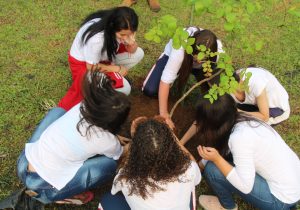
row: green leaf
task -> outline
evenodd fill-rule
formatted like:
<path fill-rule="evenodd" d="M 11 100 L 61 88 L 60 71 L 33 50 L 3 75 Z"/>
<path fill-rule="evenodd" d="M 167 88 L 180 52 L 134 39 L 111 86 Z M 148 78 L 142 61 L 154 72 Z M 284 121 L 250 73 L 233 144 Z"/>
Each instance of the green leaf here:
<path fill-rule="evenodd" d="M 202 61 L 200 60 L 204 59 L 205 55 L 205 53 L 201 52 L 199 54 L 198 52 L 197 59 L 197 60 Z"/>
<path fill-rule="evenodd" d="M 193 48 L 191 46 L 187 46 L 186 49 L 187 54 L 192 54 L 193 52 Z"/>
<path fill-rule="evenodd" d="M 164 34 L 163 33 L 162 31 L 158 29 L 156 32 L 158 36 L 159 34 L 160 36 Z"/>
<path fill-rule="evenodd" d="M 153 35 L 149 32 L 144 35 L 145 39 L 149 41 L 153 40 Z"/>
<path fill-rule="evenodd" d="M 234 28 L 234 24 L 230 23 L 231 22 L 227 22 L 224 24 L 224 28 L 227 32 L 231 32 L 233 29 Z"/>
<path fill-rule="evenodd" d="M 225 91 L 223 89 L 219 88 L 218 91 L 219 89 L 219 95 L 221 96 L 225 94 Z"/>
<path fill-rule="evenodd" d="M 154 42 L 156 43 L 160 43 L 161 42 L 161 38 L 159 36 L 155 35 L 153 39 Z"/>
<path fill-rule="evenodd" d="M 187 45 L 193 45 L 195 42 L 195 38 L 188 38 L 187 43 Z"/>
<path fill-rule="evenodd" d="M 213 98 L 209 98 L 210 103 L 213 104 L 213 100 L 214 102 Z"/>
<path fill-rule="evenodd" d="M 218 98 L 216 93 L 212 95 L 213 99 L 216 100 L 218 99 L 216 98 Z"/>
<path fill-rule="evenodd" d="M 221 62 L 218 62 L 217 67 L 217 68 L 224 69 L 225 67 L 225 63 Z"/>
<path fill-rule="evenodd" d="M 205 52 L 207 49 L 205 45 L 200 45 L 199 48 L 201 52 Z"/>
<path fill-rule="evenodd" d="M 208 94 L 207 94 L 203 96 L 205 97 L 203 98 L 207 98 L 208 99 L 212 97 Z"/>
<path fill-rule="evenodd" d="M 180 32 L 180 37 L 184 40 L 188 39 L 189 35 L 189 33 L 185 30 L 182 29 Z"/>

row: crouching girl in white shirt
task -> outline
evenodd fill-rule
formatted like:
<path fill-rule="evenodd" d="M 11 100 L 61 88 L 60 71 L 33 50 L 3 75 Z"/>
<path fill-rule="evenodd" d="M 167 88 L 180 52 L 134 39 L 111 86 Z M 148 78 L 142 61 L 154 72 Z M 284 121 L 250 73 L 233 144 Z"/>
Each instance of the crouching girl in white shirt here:
<path fill-rule="evenodd" d="M 189 27 L 185 29 L 189 34 L 190 37 L 195 38 L 195 43 L 192 45 L 193 51 L 192 55 L 187 54 L 182 47 L 178 49 L 173 48 L 173 40 L 171 39 L 165 47 L 164 51 L 159 58 L 148 74 L 143 84 L 142 91 L 149 96 L 154 96 L 158 95 L 159 103 L 159 114 L 166 119 L 171 128 L 174 128 L 175 126 L 169 115 L 168 106 L 168 100 L 171 86 L 177 78 L 177 86 L 178 92 L 181 92 L 186 84 L 191 72 L 196 77 L 197 81 L 203 80 L 205 78 L 202 65 L 204 61 L 197 59 L 197 56 L 200 51 L 196 46 L 203 45 L 212 52 L 217 52 L 222 53 L 223 51 L 221 41 L 217 39 L 216 35 L 209 30 L 203 29 L 196 27 Z M 219 56 L 209 57 L 213 70 L 217 66 L 216 64 Z M 202 84 L 202 91 L 204 92 L 208 90 L 208 84 Z"/>
<path fill-rule="evenodd" d="M 213 190 L 218 197 L 202 195 L 199 199 L 200 204 L 207 210 L 218 209 L 238 209 L 233 199 L 232 192 L 240 195 L 242 199 L 251 204 L 259 209 L 269 210 L 290 209 L 300 198 L 300 161 L 297 156 L 274 129 L 263 122 L 243 113 L 238 112 L 233 98 L 229 95 L 220 96 L 212 105 L 207 99 L 200 99 L 197 108 L 196 116 L 197 138 L 199 142 L 198 151 L 201 157 L 208 161 L 204 169 L 204 176 L 208 184 Z M 233 163 L 226 161 L 223 157 L 230 151 L 233 157 Z"/>
<path fill-rule="evenodd" d="M 120 209 L 125 210 L 129 209 L 136 210 L 188 210 L 193 209 L 191 206 L 191 196 L 195 186 L 199 184 L 201 177 L 200 171 L 193 157 L 187 151 L 184 147 L 179 144 L 177 139 L 169 127 L 165 124 L 163 118 L 159 121 L 154 119 L 149 119 L 138 124 L 131 143 L 129 147 L 129 153 L 125 161 L 114 180 L 113 186 L 111 192 L 103 196 L 98 209 L 111 210 Z"/>
<path fill-rule="evenodd" d="M 84 98 L 82 102 L 74 106 L 71 110 L 66 113 L 62 108 L 55 108 L 49 111 L 36 130 L 34 134 L 27 144 L 18 161 L 17 170 L 19 177 L 34 198 L 44 203 L 58 202 L 63 203 L 73 203 L 78 204 L 87 202 L 92 199 L 93 195 L 91 192 L 79 195 L 77 195 L 89 189 L 100 185 L 111 179 L 114 176 L 117 165 L 116 160 L 121 156 L 123 149 L 116 134 L 127 117 L 130 109 L 130 103 L 125 95 L 114 90 L 109 79 L 103 73 L 93 72 L 85 76 L 82 90 Z"/>
<path fill-rule="evenodd" d="M 256 67 L 250 67 L 246 69 L 246 73 L 252 73 L 248 83 L 249 89 L 248 91 L 239 90 L 232 94 L 233 97 L 238 104 L 238 108 L 242 111 L 247 112 L 248 114 L 260 119 L 266 122 L 270 125 L 277 124 L 287 119 L 290 114 L 289 97 L 287 92 L 274 75 L 265 69 Z M 238 70 L 236 74 L 236 79 L 241 83 L 243 83 L 245 78 L 241 78 L 239 74 L 241 70 Z"/>

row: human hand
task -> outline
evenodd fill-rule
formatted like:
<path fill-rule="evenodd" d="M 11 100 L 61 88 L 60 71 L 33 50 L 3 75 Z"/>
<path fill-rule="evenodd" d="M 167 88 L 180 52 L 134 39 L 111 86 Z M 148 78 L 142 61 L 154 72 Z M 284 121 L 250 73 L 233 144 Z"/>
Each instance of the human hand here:
<path fill-rule="evenodd" d="M 165 120 L 166 124 L 170 127 L 171 130 L 174 130 L 175 129 L 175 125 L 170 116 L 169 113 L 164 113 L 166 114 L 160 114 Z"/>
<path fill-rule="evenodd" d="M 128 69 L 125 67 L 120 65 L 119 68 L 120 66 L 118 73 L 122 75 L 124 78 L 128 73 Z"/>
<path fill-rule="evenodd" d="M 138 44 L 135 42 L 131 44 L 126 44 L 125 47 L 127 52 L 130 53 L 135 53 L 138 47 Z"/>
<path fill-rule="evenodd" d="M 131 137 L 133 137 L 136 129 L 139 123 L 140 124 L 142 122 L 143 122 L 147 120 L 147 117 L 143 116 L 139 117 L 138 117 L 132 121 L 130 131 Z"/>
<path fill-rule="evenodd" d="M 214 148 L 210 147 L 206 147 L 199 145 L 197 148 L 199 154 L 203 159 L 214 162 L 218 161 L 221 156 L 220 155 L 218 151 Z"/>
<path fill-rule="evenodd" d="M 131 143 L 131 139 L 118 135 L 117 134 L 117 138 L 118 138 L 121 145 L 124 146 L 128 144 L 130 141 Z"/>

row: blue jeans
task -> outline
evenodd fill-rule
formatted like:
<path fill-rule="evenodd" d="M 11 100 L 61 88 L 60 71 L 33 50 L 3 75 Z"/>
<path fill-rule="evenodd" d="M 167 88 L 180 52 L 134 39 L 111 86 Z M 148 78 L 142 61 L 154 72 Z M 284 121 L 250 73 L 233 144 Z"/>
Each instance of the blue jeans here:
<path fill-rule="evenodd" d="M 261 175 L 256 174 L 255 179 L 254 185 L 252 190 L 249 194 L 245 194 L 236 189 L 226 178 L 220 171 L 213 163 L 209 161 L 205 167 L 204 172 L 204 176 L 208 184 L 213 190 L 218 198 L 222 206 L 227 209 L 232 209 L 235 207 L 235 203 L 231 194 L 235 193 L 239 195 L 243 200 L 262 210 L 288 210 L 296 204 L 287 204 L 282 202 L 272 195 L 269 188 L 268 184 L 265 179 L 260 176 Z"/>
<path fill-rule="evenodd" d="M 25 155 L 25 151 L 23 150 L 18 160 L 17 167 L 17 174 L 20 179 L 28 189 L 32 190 L 38 194 L 34 198 L 45 204 L 71 197 L 75 195 L 83 192 L 91 188 L 97 187 L 99 185 L 113 178 L 117 167 L 117 162 L 114 160 L 105 156 L 96 156 L 85 161 L 83 165 L 77 172 L 71 181 L 67 183 L 65 187 L 60 190 L 58 190 L 52 186 L 47 182 L 40 177 L 36 172 L 29 172 L 27 169 L 28 165 L 28 161 Z M 38 126 L 35 131 L 31 138 L 28 142 L 31 143 L 38 141 L 41 135 L 45 129 L 57 119 L 63 115 L 67 112 L 63 109 L 58 107 L 50 110 Z"/>

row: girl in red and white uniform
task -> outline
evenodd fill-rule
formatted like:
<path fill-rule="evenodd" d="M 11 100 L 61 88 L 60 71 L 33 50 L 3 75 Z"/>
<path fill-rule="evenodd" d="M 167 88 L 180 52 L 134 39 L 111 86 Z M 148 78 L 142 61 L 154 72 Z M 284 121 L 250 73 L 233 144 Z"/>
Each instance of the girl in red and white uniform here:
<path fill-rule="evenodd" d="M 112 9 L 99 11 L 89 15 L 83 22 L 74 40 L 69 53 L 69 63 L 73 82 L 66 94 L 61 100 L 58 105 L 67 111 L 82 100 L 81 87 L 82 78 L 87 69 L 90 70 L 96 70 L 107 73 L 114 81 L 114 85 L 115 89 L 128 95 L 131 90 L 130 84 L 128 82 L 124 77 L 128 72 L 129 69 L 137 64 L 143 58 L 144 54 L 143 50 L 139 48 L 135 40 L 135 36 L 138 26 L 138 17 L 133 9 L 126 7 L 118 7 Z"/>

